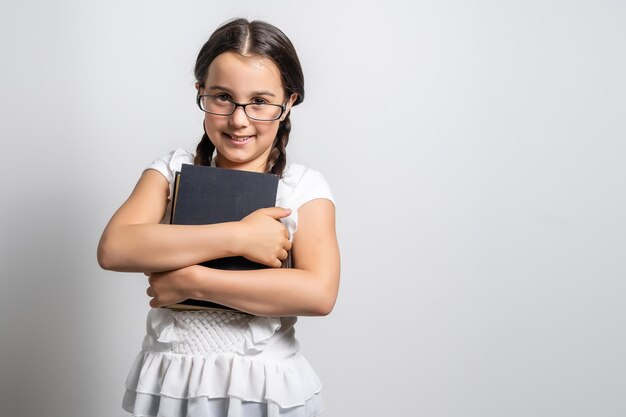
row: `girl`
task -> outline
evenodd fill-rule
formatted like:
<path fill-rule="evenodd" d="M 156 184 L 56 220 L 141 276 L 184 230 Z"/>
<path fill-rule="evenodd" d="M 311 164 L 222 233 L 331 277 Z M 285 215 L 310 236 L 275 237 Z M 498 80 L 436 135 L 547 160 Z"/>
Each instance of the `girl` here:
<path fill-rule="evenodd" d="M 179 148 L 152 162 L 142 174 L 130 196 L 115 213 L 103 232 L 98 248 L 98 260 L 103 269 L 142 272 L 149 277 L 150 310 L 144 342 L 127 378 L 123 408 L 137 416 L 189 417 L 228 416 L 314 416 L 322 412 L 321 383 L 305 358 L 299 353 L 294 328 L 297 315 L 328 315 L 335 304 L 339 280 L 339 256 L 335 230 L 335 214 L 332 193 L 320 173 L 297 164 L 287 164 L 285 151 L 290 131 L 289 112 L 304 99 L 302 70 L 292 43 L 278 28 L 263 22 L 238 19 L 219 27 L 200 50 L 195 67 L 197 102 L 204 115 L 204 133 L 194 155 Z M 280 177 L 276 207 L 258 210 L 238 222 L 193 226 L 169 224 L 173 175 L 184 163 L 210 165 L 224 168 L 273 173 Z M 221 271 L 197 265 L 204 261 L 229 256 L 243 256 L 271 268 L 251 271 Z M 192 297 L 227 305 L 245 313 L 215 310 L 185 311 L 161 308 Z M 294 268 L 279 268 L 291 249 Z"/>

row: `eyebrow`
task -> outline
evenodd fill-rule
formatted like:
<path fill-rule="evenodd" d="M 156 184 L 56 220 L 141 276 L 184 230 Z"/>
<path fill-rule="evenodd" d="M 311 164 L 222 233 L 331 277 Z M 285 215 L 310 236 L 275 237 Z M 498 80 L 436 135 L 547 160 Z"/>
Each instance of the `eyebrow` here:
<path fill-rule="evenodd" d="M 205 88 L 212 90 L 221 90 L 226 92 L 232 95 L 234 93 L 230 89 L 223 86 L 217 85 L 213 85 Z M 255 96 L 264 95 L 273 97 L 277 96 L 273 93 L 269 91 L 254 91 L 249 95 Z"/>

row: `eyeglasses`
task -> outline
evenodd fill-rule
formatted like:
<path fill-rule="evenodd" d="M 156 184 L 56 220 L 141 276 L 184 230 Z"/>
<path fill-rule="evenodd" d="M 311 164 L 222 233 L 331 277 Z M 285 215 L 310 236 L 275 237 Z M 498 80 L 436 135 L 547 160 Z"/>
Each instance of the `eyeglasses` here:
<path fill-rule="evenodd" d="M 241 107 L 248 118 L 253 120 L 262 121 L 271 121 L 279 119 L 286 109 L 286 105 L 273 104 L 261 102 L 244 104 L 238 103 L 223 95 L 198 95 L 196 100 L 198 105 L 201 110 L 207 113 L 222 116 L 229 116 L 233 114 L 237 107 Z"/>

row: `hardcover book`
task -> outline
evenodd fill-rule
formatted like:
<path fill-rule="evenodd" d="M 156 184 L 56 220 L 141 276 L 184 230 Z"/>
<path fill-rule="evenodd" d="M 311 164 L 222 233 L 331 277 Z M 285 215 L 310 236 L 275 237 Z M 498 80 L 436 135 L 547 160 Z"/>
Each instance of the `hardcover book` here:
<path fill-rule="evenodd" d="M 171 224 L 192 225 L 210 224 L 235 221 L 240 220 L 258 209 L 275 206 L 278 183 L 278 175 L 212 167 L 199 165 L 183 164 L 180 172 L 176 172 L 173 190 Z M 253 262 L 241 256 L 206 261 L 201 264 L 208 267 L 227 270 L 249 270 L 265 268 L 268 266 Z M 226 306 L 202 300 L 186 300 L 178 304 L 167 306 L 168 308 L 183 309 L 208 309 L 235 310 Z"/>

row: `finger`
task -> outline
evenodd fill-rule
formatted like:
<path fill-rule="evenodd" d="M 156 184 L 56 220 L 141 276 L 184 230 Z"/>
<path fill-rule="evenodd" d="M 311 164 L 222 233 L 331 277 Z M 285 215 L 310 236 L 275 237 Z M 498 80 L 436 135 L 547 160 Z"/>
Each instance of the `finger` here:
<path fill-rule="evenodd" d="M 275 268 L 281 268 L 282 266 L 282 261 L 279 259 L 275 259 L 272 264 L 271 266 Z"/>
<path fill-rule="evenodd" d="M 146 291 L 146 292 L 149 297 L 153 297 L 154 296 L 154 292 L 152 288 L 153 287 L 148 287 Z"/>
<path fill-rule="evenodd" d="M 282 260 L 286 260 L 288 257 L 288 252 L 286 250 L 282 249 L 280 255 L 279 254 L 278 259 Z"/>
<path fill-rule="evenodd" d="M 144 272 L 144 276 L 145 275 L 149 277 L 150 275 L 150 273 L 146 272 Z"/>
<path fill-rule="evenodd" d="M 287 208 L 277 207 L 268 207 L 270 208 L 266 208 L 262 209 L 263 214 L 265 214 L 275 219 L 278 219 L 286 217 L 290 215 L 291 213 L 291 209 Z"/>
<path fill-rule="evenodd" d="M 290 240 L 286 240 L 283 245 L 283 248 L 288 251 L 292 249 L 292 242 Z"/>

